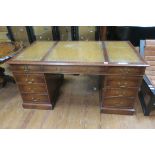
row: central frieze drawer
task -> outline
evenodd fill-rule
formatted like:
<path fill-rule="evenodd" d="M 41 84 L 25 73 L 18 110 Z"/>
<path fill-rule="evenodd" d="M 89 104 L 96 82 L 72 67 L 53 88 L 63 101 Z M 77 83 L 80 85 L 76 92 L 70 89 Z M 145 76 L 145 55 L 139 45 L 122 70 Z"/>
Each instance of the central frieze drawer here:
<path fill-rule="evenodd" d="M 45 79 L 43 74 L 14 74 L 15 78 L 18 84 L 19 83 L 31 84 L 36 83 L 45 83 Z"/>
<path fill-rule="evenodd" d="M 143 75 L 145 71 L 145 68 L 143 67 L 109 67 L 108 72 L 108 74 L 128 74 L 139 75 Z"/>
<path fill-rule="evenodd" d="M 135 97 L 137 93 L 138 89 L 136 88 L 129 88 L 125 89 L 121 88 L 120 89 L 114 88 L 109 89 L 107 88 L 108 89 L 103 89 L 103 96 L 106 97 Z"/>
<path fill-rule="evenodd" d="M 91 73 L 96 74 L 106 74 L 107 68 L 108 67 L 93 66 L 44 66 L 43 68 L 44 72 L 60 73 L 69 73 L 73 74 L 76 73 L 80 73 L 91 74 L 89 73 L 93 74 Z"/>
<path fill-rule="evenodd" d="M 23 101 L 26 102 L 49 102 L 48 95 L 36 94 L 22 94 Z"/>
<path fill-rule="evenodd" d="M 28 84 L 26 85 L 22 84 L 20 85 L 19 86 L 20 92 L 23 93 L 47 93 L 47 89 L 45 84 L 30 84 L 32 85 Z"/>

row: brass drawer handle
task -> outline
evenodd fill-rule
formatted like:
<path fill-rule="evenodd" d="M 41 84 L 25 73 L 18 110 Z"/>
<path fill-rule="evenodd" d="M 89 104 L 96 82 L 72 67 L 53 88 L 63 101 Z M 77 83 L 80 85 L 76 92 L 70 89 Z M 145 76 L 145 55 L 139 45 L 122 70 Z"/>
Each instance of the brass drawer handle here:
<path fill-rule="evenodd" d="M 34 81 L 34 79 L 30 79 L 32 80 L 27 82 L 30 84 L 32 84 Z"/>
<path fill-rule="evenodd" d="M 122 83 L 124 82 L 120 83 L 122 82 L 118 82 L 119 87 L 123 87 L 121 88 L 127 87 L 125 86 L 129 84 L 126 82 Z"/>
<path fill-rule="evenodd" d="M 35 102 L 40 100 L 41 99 L 36 99 L 32 97 L 32 100 Z"/>

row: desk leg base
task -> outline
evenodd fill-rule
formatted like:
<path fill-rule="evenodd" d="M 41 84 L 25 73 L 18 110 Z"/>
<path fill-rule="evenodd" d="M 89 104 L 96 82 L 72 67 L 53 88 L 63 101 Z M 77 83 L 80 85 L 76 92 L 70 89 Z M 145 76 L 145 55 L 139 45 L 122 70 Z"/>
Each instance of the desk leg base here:
<path fill-rule="evenodd" d="M 101 108 L 100 112 L 103 113 L 110 114 L 114 114 L 127 115 L 133 115 L 135 113 L 135 109 L 131 109 L 121 108 L 120 109 L 116 108 L 106 107 L 101 107 Z"/>
<path fill-rule="evenodd" d="M 43 104 L 45 103 L 41 104 L 28 103 L 24 103 L 22 104 L 23 108 L 28 109 L 36 109 L 45 110 L 49 110 L 53 109 L 52 105 L 50 104 Z"/>

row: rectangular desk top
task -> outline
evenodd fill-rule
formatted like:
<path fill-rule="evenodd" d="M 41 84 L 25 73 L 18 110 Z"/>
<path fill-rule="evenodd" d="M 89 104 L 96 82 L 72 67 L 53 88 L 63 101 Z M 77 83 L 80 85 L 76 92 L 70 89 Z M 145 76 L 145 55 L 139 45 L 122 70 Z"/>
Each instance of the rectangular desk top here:
<path fill-rule="evenodd" d="M 12 64 L 43 64 L 53 65 L 57 64 L 62 65 L 93 65 L 106 66 L 104 65 L 117 66 L 127 66 L 148 66 L 147 64 L 140 55 L 135 49 L 129 41 L 76 41 L 37 41 L 35 42 L 25 49 L 19 54 L 13 58 L 7 63 Z"/>

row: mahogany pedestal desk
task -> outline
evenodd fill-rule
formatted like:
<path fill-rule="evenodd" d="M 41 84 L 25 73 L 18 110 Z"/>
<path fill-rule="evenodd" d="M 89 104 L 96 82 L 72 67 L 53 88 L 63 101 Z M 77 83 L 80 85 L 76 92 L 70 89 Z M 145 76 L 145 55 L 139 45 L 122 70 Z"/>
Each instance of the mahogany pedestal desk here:
<path fill-rule="evenodd" d="M 146 68 L 147 64 L 131 44 L 130 42 L 126 41 L 60 41 L 56 42 L 48 41 L 37 41 L 13 58 L 8 62 L 11 66 L 11 68 L 19 88 L 23 101 L 23 108 L 48 109 L 52 109 L 54 106 L 60 85 L 62 84 L 63 78 L 63 74 L 73 74 L 96 75 L 100 76 L 99 91 L 100 104 L 100 108 L 101 112 L 107 113 L 122 114 L 133 114 L 135 111 L 134 104 L 135 106 L 135 100 Z"/>

